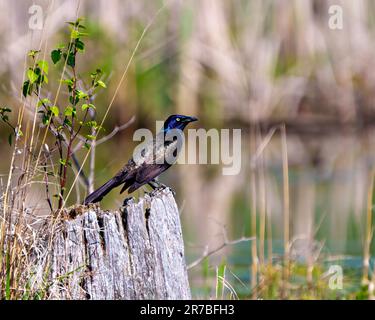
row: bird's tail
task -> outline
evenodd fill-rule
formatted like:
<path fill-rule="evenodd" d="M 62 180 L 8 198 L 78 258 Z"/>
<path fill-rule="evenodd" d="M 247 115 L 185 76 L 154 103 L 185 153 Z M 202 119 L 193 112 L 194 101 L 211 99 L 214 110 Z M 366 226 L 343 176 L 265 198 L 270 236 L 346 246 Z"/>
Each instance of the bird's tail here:
<path fill-rule="evenodd" d="M 103 185 L 87 196 L 84 201 L 84 205 L 86 205 L 90 203 L 95 203 L 101 201 L 103 197 L 107 194 L 114 188 L 120 185 L 122 183 L 117 180 L 118 179 L 113 178 L 107 182 Z"/>

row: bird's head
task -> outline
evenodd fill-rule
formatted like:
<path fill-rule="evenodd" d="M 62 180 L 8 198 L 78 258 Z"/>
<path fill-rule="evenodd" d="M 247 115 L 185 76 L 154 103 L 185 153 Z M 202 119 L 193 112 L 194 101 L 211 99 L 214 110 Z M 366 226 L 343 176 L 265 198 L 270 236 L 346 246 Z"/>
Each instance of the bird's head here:
<path fill-rule="evenodd" d="M 197 118 L 183 115 L 170 115 L 164 123 L 163 129 L 161 129 L 165 132 L 167 132 L 170 130 L 175 129 L 184 130 L 185 127 L 191 122 L 197 121 L 198 120 Z"/>

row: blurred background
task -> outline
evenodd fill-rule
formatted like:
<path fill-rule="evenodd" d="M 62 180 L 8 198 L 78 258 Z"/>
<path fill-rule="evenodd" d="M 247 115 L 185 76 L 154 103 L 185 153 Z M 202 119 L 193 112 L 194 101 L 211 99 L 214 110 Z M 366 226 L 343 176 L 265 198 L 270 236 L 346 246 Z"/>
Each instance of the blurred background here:
<path fill-rule="evenodd" d="M 368 0 L 293 0 L 256 0 L 126 1 L 114 0 L 20 1 L 0 0 L 0 106 L 9 105 L 14 109 L 13 116 L 21 105 L 20 94 L 25 68 L 25 54 L 31 49 L 41 48 L 49 56 L 50 51 L 69 36 L 66 22 L 75 20 L 76 15 L 83 17 L 90 37 L 86 40 L 86 50 L 77 63 L 80 76 L 84 77 L 99 66 L 105 72 L 107 88 L 95 98 L 99 120 L 103 117 L 133 51 L 146 25 L 154 20 L 144 37 L 104 124 L 107 133 L 136 116 L 131 126 L 97 148 L 95 183 L 96 188 L 118 171 L 131 155 L 136 143 L 131 139 L 136 128 L 145 127 L 155 131 L 155 120 L 164 120 L 169 114 L 178 113 L 199 117 L 193 128 L 240 128 L 242 132 L 242 164 L 240 174 L 231 176 L 222 175 L 222 165 L 175 165 L 159 179 L 174 189 L 180 209 L 188 264 L 192 263 L 206 252 L 218 248 L 227 241 L 254 236 L 256 240 L 229 244 L 189 270 L 190 279 L 194 297 L 216 297 L 218 274 L 225 269 L 226 291 L 231 286 L 240 297 L 254 297 L 254 288 L 259 289 L 257 297 L 276 297 L 271 289 L 265 293 L 261 289 L 270 287 L 266 282 L 276 280 L 280 271 L 277 267 L 284 251 L 285 218 L 285 196 L 289 198 L 290 257 L 293 262 L 308 266 L 315 265 L 321 282 L 330 263 L 344 267 L 344 288 L 321 296 L 344 296 L 360 289 L 366 228 L 367 201 L 374 161 L 375 75 L 371 68 L 375 58 L 375 2 Z M 7 127 L 0 125 L 0 178 L 4 179 L 9 169 L 9 162 L 13 149 L 7 143 Z M 285 194 L 282 141 L 279 130 L 274 129 L 285 123 L 288 161 L 289 191 Z M 30 8 L 34 3 L 43 9 L 43 30 L 29 29 Z M 47 209 L 44 190 L 37 186 L 29 198 L 30 205 L 42 211 Z M 332 29 L 329 25 L 331 4 L 342 7 L 343 29 Z M 299 288 L 308 282 L 309 269 L 295 267 L 291 283 Z M 124 197 L 113 191 L 103 202 L 104 208 L 118 208 Z M 60 75 L 50 62 L 50 83 L 56 73 L 56 82 Z M 29 108 L 25 120 L 33 118 L 33 109 Z M 56 86 L 51 85 L 51 96 L 55 94 Z M 266 265 L 275 266 L 266 270 L 261 268 Z"/>

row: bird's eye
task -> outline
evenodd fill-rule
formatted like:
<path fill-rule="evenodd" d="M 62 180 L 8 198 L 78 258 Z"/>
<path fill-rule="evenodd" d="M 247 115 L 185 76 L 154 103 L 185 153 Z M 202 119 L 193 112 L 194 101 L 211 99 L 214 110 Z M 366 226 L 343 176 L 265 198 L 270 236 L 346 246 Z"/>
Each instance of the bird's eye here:
<path fill-rule="evenodd" d="M 176 118 L 176 121 L 180 121 L 180 118 Z"/>

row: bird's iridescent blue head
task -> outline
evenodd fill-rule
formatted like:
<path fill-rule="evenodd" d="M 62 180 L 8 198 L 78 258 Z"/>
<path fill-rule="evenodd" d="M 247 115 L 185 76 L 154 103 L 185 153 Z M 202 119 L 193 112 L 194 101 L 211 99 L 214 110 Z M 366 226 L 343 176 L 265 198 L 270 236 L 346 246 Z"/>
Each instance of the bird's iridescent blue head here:
<path fill-rule="evenodd" d="M 183 115 L 170 115 L 164 123 L 164 127 L 163 125 L 162 131 L 167 132 L 170 130 L 175 129 L 184 130 L 185 127 L 191 122 L 197 121 L 198 120 L 197 118 Z"/>

